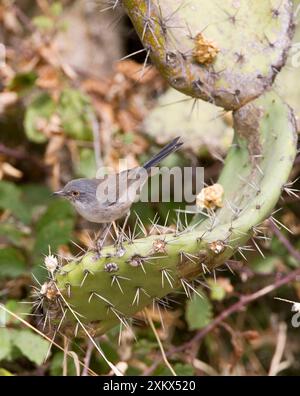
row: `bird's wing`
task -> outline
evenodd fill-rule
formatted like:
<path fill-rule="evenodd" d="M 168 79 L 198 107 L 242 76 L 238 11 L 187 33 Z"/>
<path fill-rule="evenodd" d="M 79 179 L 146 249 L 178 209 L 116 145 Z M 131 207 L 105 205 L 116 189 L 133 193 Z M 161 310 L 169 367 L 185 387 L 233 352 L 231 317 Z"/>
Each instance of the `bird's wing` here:
<path fill-rule="evenodd" d="M 136 196 L 140 194 L 142 187 L 148 178 L 148 174 L 146 170 L 142 167 L 137 167 L 127 170 L 123 171 L 117 174 L 105 175 L 100 179 L 96 179 L 98 183 L 97 193 L 97 197 L 101 205 L 108 207 L 113 205 L 132 202 L 135 200 Z"/>

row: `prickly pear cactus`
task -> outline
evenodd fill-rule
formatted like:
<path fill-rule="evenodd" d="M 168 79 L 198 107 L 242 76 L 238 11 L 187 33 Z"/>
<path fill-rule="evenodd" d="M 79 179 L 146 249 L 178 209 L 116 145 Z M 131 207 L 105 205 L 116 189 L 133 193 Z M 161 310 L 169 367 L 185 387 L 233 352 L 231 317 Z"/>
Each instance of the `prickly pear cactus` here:
<path fill-rule="evenodd" d="M 209 153 L 222 155 L 226 153 L 231 143 L 233 134 L 231 115 L 228 113 L 223 116 L 220 113 L 220 109 L 209 103 L 191 98 L 170 87 L 164 94 L 160 96 L 155 106 L 146 117 L 143 122 L 143 131 L 154 140 L 158 143 L 162 145 L 166 144 L 173 139 L 180 135 L 184 143 L 184 147 L 201 156 L 204 156 Z"/>
<path fill-rule="evenodd" d="M 176 232 L 129 240 L 122 245 L 122 254 L 116 254 L 115 246 L 104 247 L 103 257 L 95 261 L 93 253 L 88 253 L 82 258 L 53 271 L 53 279 L 43 286 L 43 295 L 49 316 L 53 322 L 73 330 L 78 318 L 96 334 L 102 334 L 117 324 L 128 326 L 128 319 L 148 305 L 159 303 L 160 299 L 181 287 L 189 297 L 194 291 L 193 280 L 220 265 L 238 251 L 242 254 L 248 240 L 252 237 L 253 245 L 260 236 L 258 225 L 270 215 L 288 179 L 296 153 L 296 135 L 295 120 L 291 110 L 275 92 L 264 92 L 283 63 L 290 43 L 292 20 L 290 2 L 285 0 L 233 1 L 163 1 L 123 0 L 123 4 L 134 23 L 139 34 L 149 50 L 154 61 L 173 86 L 191 95 L 214 101 L 225 108 L 234 108 L 233 115 L 235 136 L 218 183 L 225 192 L 219 209 L 208 209 L 209 216 L 198 215 L 190 226 Z M 201 33 L 209 46 L 209 55 L 202 54 L 203 39 L 199 36 L 198 54 L 195 51 L 195 36 Z"/>
<path fill-rule="evenodd" d="M 204 99 L 227 109 L 237 108 L 263 93 L 272 83 L 276 75 L 285 62 L 293 31 L 292 4 L 290 0 L 251 0 L 247 1 L 225 0 L 206 1 L 192 0 L 123 0 L 123 4 L 151 58 L 163 75 L 173 87 L 192 97 Z"/>
<path fill-rule="evenodd" d="M 297 25 L 292 45 L 290 50 L 289 55 L 286 66 L 278 76 L 275 82 L 276 89 L 280 94 L 287 102 L 288 104 L 292 106 L 299 121 L 300 119 L 300 93 L 299 89 L 298 84 L 295 84 L 296 81 L 300 81 L 300 5 L 299 0 L 297 3 L 298 5 L 295 13 Z M 298 120 L 298 130 L 300 130 L 300 124 Z"/>
<path fill-rule="evenodd" d="M 294 118 L 289 108 L 274 93 L 269 93 L 235 112 L 234 117 L 236 135 L 234 143 L 228 155 L 225 166 L 219 181 L 225 191 L 224 207 L 214 216 L 179 233 L 151 236 L 125 243 L 123 247 L 125 254 L 121 257 L 115 256 L 115 247 L 105 247 L 101 260 L 93 261 L 94 253 L 87 254 L 81 261 L 68 264 L 58 271 L 55 278 L 56 292 L 50 293 L 49 306 L 50 311 L 59 311 L 59 318 L 62 313 L 59 308 L 63 304 L 60 300 L 59 291 L 79 315 L 82 321 L 94 327 L 96 331 L 102 333 L 120 322 L 125 326 L 129 317 L 151 303 L 159 302 L 160 298 L 182 286 L 188 296 L 194 289 L 191 281 L 205 271 L 209 271 L 221 264 L 238 249 L 242 254 L 243 246 L 250 237 L 258 237 L 256 228 L 270 213 L 277 201 L 290 172 L 295 155 L 296 140 Z M 69 319 L 71 328 L 74 319 L 71 313 L 67 313 L 65 323 Z M 53 291 L 53 283 L 49 282 L 48 287 Z"/>

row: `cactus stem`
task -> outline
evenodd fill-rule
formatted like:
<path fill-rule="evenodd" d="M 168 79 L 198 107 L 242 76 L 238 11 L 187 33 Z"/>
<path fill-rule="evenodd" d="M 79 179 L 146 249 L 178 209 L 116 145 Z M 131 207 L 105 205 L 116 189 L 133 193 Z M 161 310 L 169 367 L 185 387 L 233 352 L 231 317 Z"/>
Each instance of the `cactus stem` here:
<path fill-rule="evenodd" d="M 208 10 L 205 13 L 196 0 L 166 1 L 160 3 L 153 1 L 139 0 L 124 0 L 122 3 L 145 46 L 150 45 L 153 62 L 175 88 L 193 97 L 198 97 L 208 100 L 228 109 L 236 109 L 254 99 L 272 84 L 276 70 L 285 62 L 293 31 L 291 3 L 287 0 L 282 1 L 279 9 L 268 7 L 267 0 L 263 0 L 259 13 L 254 12 L 256 4 L 241 3 L 236 7 L 224 6 L 221 1 L 207 6 Z M 215 60 L 216 69 L 225 69 L 220 77 L 211 78 L 209 68 L 202 65 L 210 51 L 205 56 L 205 50 L 200 63 L 193 61 L 193 42 L 200 31 L 206 31 L 205 35 L 217 43 L 221 50 Z M 240 59 L 239 65 L 229 64 L 235 53 L 239 53 L 244 44 L 251 44 L 253 37 L 253 32 L 251 28 L 245 29 L 244 25 L 246 21 L 257 24 L 256 35 L 259 48 L 249 46 L 249 56 Z M 270 47 L 264 48 L 264 33 L 270 35 L 274 44 Z M 228 39 L 233 26 L 237 31 L 231 46 L 228 46 Z M 276 69 L 270 69 L 268 63 L 271 54 Z M 199 79 L 204 85 L 194 84 Z M 210 12 L 215 5 L 215 12 Z M 267 55 L 263 58 L 264 49 Z M 239 95 L 236 90 L 242 90 Z M 261 78 L 255 79 L 258 74 Z M 263 23 L 265 17 L 267 24 Z M 244 38 L 241 43 L 241 35 Z M 223 20 L 224 24 L 219 23 Z"/>
<path fill-rule="evenodd" d="M 146 14 L 146 16 L 144 12 L 142 12 L 139 10 L 136 11 L 136 15 L 140 17 L 143 22 L 144 28 L 143 26 L 142 37 L 141 35 L 143 41 L 144 39 L 148 29 L 149 30 L 157 45 L 160 46 L 160 44 L 154 32 L 155 27 L 154 25 L 155 21 L 151 15 L 151 6 L 149 2 L 146 7 L 147 7 Z"/>

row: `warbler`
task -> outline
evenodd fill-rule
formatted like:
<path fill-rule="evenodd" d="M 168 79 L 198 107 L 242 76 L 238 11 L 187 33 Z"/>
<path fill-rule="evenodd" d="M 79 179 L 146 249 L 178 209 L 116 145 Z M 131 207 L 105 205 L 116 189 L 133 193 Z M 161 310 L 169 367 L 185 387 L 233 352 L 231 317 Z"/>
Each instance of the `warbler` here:
<path fill-rule="evenodd" d="M 184 144 L 180 141 L 180 137 L 177 137 L 168 144 L 141 167 L 137 167 L 114 174 L 109 174 L 99 178 L 83 178 L 71 180 L 64 186 L 62 190 L 52 193 L 57 196 L 62 197 L 70 201 L 80 215 L 87 220 L 94 223 L 104 223 L 109 224 L 125 216 L 130 214 L 130 207 L 139 195 L 143 186 L 147 180 L 151 172 L 151 168 L 154 167 L 165 158 L 177 150 Z"/>

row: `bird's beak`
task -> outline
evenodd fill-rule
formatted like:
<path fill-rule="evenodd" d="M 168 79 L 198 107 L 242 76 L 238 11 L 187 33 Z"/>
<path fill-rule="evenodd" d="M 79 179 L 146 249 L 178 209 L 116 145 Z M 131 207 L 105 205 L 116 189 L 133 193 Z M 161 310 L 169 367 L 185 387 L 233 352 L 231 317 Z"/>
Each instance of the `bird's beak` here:
<path fill-rule="evenodd" d="M 55 196 L 63 197 L 66 196 L 65 192 L 62 190 L 54 192 L 53 193 L 52 195 Z"/>

